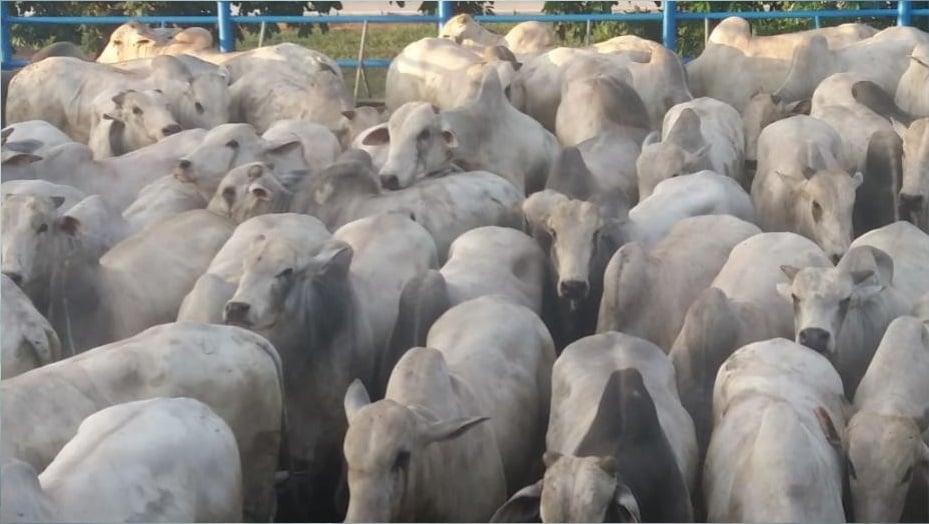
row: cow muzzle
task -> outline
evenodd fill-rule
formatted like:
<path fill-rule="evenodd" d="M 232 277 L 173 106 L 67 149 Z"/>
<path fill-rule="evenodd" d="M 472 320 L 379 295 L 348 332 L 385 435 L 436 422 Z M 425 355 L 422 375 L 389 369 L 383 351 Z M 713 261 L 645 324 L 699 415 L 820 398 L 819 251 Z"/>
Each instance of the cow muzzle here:
<path fill-rule="evenodd" d="M 381 184 L 384 189 L 391 190 L 399 190 L 400 188 L 399 177 L 395 174 L 380 174 L 379 177 Z"/>
<path fill-rule="evenodd" d="M 564 280 L 559 283 L 558 293 L 561 297 L 572 300 L 580 300 L 586 298 L 589 292 L 589 286 L 588 282 L 579 280 Z"/>
<path fill-rule="evenodd" d="M 181 159 L 178 163 L 177 167 L 174 169 L 173 174 L 176 179 L 183 182 L 194 182 L 190 174 L 191 162 L 185 159 Z"/>
<path fill-rule="evenodd" d="M 248 327 L 251 325 L 248 316 L 250 310 L 250 306 L 248 303 L 240 302 L 229 302 L 225 305 L 224 312 L 224 322 L 228 324 L 238 325 Z"/>
<path fill-rule="evenodd" d="M 830 352 L 829 347 L 831 336 L 829 332 L 820 328 L 805 328 L 798 333 L 797 340 L 798 343 L 828 357 Z"/>
<path fill-rule="evenodd" d="M 161 131 L 163 137 L 167 137 L 178 133 L 182 131 L 182 127 L 178 124 L 173 124 L 163 127 Z"/>

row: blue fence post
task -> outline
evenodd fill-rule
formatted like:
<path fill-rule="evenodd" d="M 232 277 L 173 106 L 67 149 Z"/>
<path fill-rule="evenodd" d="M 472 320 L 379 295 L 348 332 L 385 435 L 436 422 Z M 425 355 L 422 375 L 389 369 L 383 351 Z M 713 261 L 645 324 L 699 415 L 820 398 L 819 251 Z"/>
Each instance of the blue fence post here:
<path fill-rule="evenodd" d="M 897 26 L 907 26 L 911 25 L 911 10 L 912 8 L 910 0 L 900 0 L 897 7 L 898 9 L 898 13 Z"/>
<path fill-rule="evenodd" d="M 676 1 L 671 1 L 665 0 L 662 5 L 662 37 L 664 46 L 672 51 L 676 51 Z"/>
<path fill-rule="evenodd" d="M 7 11 L 8 7 L 6 1 L 0 0 L 0 67 L 6 69 L 12 61 L 13 57 L 11 42 L 11 30 L 9 22 L 7 21 L 8 13 Z"/>
<path fill-rule="evenodd" d="M 451 6 L 449 0 L 437 0 L 437 11 L 436 11 L 438 18 L 437 26 L 440 33 L 444 25 L 451 17 Z"/>
<path fill-rule="evenodd" d="M 235 38 L 231 18 L 231 9 L 229 0 L 217 0 L 217 22 L 219 37 L 219 48 L 221 52 L 230 52 L 235 50 Z"/>

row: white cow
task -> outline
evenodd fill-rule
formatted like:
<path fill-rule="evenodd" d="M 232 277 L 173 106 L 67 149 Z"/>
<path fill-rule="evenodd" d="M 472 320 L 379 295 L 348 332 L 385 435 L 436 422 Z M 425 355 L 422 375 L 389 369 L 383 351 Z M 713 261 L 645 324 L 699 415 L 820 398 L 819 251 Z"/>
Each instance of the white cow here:
<path fill-rule="evenodd" d="M 922 371 L 929 367 L 929 328 L 917 318 L 902 315 L 890 324 L 854 396 L 855 413 L 849 421 L 845 441 L 848 457 L 848 471 L 855 518 L 860 521 L 910 521 L 902 519 L 925 517 L 926 508 L 919 491 L 921 471 L 929 457 L 929 445 L 925 440 L 929 410 L 929 381 Z M 908 517 L 905 509 L 909 497 L 916 514 Z"/>
<path fill-rule="evenodd" d="M 280 451 L 282 414 L 281 367 L 277 352 L 265 339 L 247 331 L 232 327 L 177 323 L 154 327 L 134 337 L 101 347 L 0 382 L 4 403 L 2 418 L 4 437 L 0 446 L 0 460 L 21 459 L 37 470 L 45 469 L 74 435 L 83 419 L 102 409 L 117 404 L 163 396 L 168 397 L 185 396 L 196 399 L 207 405 L 229 425 L 236 437 L 242 463 L 244 516 L 247 520 L 266 521 L 271 518 L 273 507 L 273 481 Z"/>
<path fill-rule="evenodd" d="M 778 290 L 787 302 L 793 304 L 794 312 L 796 341 L 829 357 L 840 373 L 847 397 L 852 398 L 859 382 L 865 373 L 887 327 L 895 317 L 911 313 L 913 302 L 892 284 L 894 277 L 894 261 L 888 254 L 873 246 L 863 245 L 849 250 L 835 267 L 806 267 L 782 266 L 783 270 L 790 280 L 789 284 L 778 284 Z"/>
<path fill-rule="evenodd" d="M 496 70 L 504 87 L 509 86 L 518 68 L 515 61 L 502 60 L 492 54 L 492 50 L 479 54 L 456 44 L 450 40 L 439 38 L 423 38 L 408 45 L 392 60 L 387 73 L 385 101 L 388 111 L 394 112 L 405 103 L 419 101 L 428 102 L 443 110 L 453 109 L 466 103 L 477 92 L 484 68 Z"/>
<path fill-rule="evenodd" d="M 914 117 L 929 117 L 929 78 L 929 44 L 920 44 L 912 49 L 909 66 L 899 81 L 894 98 L 896 104 L 904 111 Z"/>
<path fill-rule="evenodd" d="M 390 145 L 388 157 L 379 174 L 383 186 L 387 189 L 399 189 L 409 187 L 422 178 L 448 171 L 454 162 L 468 170 L 486 170 L 502 176 L 527 194 L 544 187 L 545 179 L 559 151 L 557 139 L 531 118 L 512 107 L 504 95 L 500 80 L 495 71 L 485 69 L 478 93 L 468 104 L 449 111 L 438 111 L 430 104 L 423 102 L 408 103 L 393 113 L 387 127 L 368 134 L 362 142 L 365 146 Z"/>
<path fill-rule="evenodd" d="M 778 294 L 777 285 L 789 282 L 780 268 L 784 265 L 808 267 L 828 267 L 832 264 L 820 248 L 810 240 L 793 233 L 763 233 L 753 236 L 736 245 L 710 286 L 690 305 L 679 334 L 669 353 L 675 366 L 677 383 L 683 404 L 694 419 L 702 459 L 708 445 L 712 428 L 712 392 L 717 372 L 725 360 L 737 349 L 750 343 L 777 337 L 794 338 L 794 323 L 792 307 Z"/>
<path fill-rule="evenodd" d="M 762 131 L 758 144 L 758 168 L 751 187 L 752 200 L 758 215 L 758 224 L 766 231 L 791 231 L 816 241 L 835 262 L 844 254 L 852 240 L 852 216 L 856 188 L 863 182 L 863 175 L 857 171 L 852 177 L 845 169 L 845 157 L 840 135 L 825 122 L 808 116 L 795 116 L 771 124 Z"/>
<path fill-rule="evenodd" d="M 666 179 L 707 169 L 732 178 L 748 189 L 749 183 L 743 172 L 745 139 L 743 133 L 742 118 L 736 110 L 727 104 L 710 98 L 703 97 L 673 106 L 664 117 L 661 134 L 653 133 L 643 143 L 642 152 L 636 163 L 639 185 L 639 199 L 647 198 L 659 182 Z"/>
<path fill-rule="evenodd" d="M 2 332 L 0 332 L 0 377 L 4 380 L 61 359 L 62 351 L 60 340 L 48 321 L 38 312 L 29 299 L 10 278 L 3 274 L 0 278 L 2 282 L 0 313 L 2 313 Z"/>
<path fill-rule="evenodd" d="M 148 70 L 126 71 L 111 66 L 69 57 L 51 57 L 26 67 L 16 75 L 9 85 L 7 116 L 10 123 L 39 118 L 48 121 L 78 141 L 87 143 L 92 122 L 90 109 L 101 95 L 112 97 L 125 90 L 141 91 L 160 90 L 164 96 L 164 104 L 175 118 L 173 134 L 180 130 L 177 126 L 179 122 L 190 128 L 197 127 L 210 128 L 229 121 L 229 91 L 226 78 L 218 73 L 212 72 L 193 77 L 181 60 L 168 56 L 154 58 Z M 134 117 L 144 117 L 135 103 L 127 108 Z M 47 83 L 49 77 L 57 78 L 55 83 Z M 122 105 L 118 98 L 112 101 L 118 106 Z M 148 132 L 158 132 L 157 128 Z"/>
<path fill-rule="evenodd" d="M 907 129 L 900 124 L 894 124 L 895 129 L 903 140 L 903 178 L 899 196 L 900 202 L 899 214 L 901 218 L 912 222 L 924 231 L 929 232 L 929 117 L 925 117 L 913 121 Z"/>
<path fill-rule="evenodd" d="M 553 398 L 544 459 L 547 467 L 543 479 L 517 492 L 494 516 L 493 522 L 530 522 L 539 518 L 544 522 L 590 522 L 689 521 L 693 518 L 688 492 L 689 475 L 696 475 L 696 445 L 693 438 L 693 425 L 680 404 L 673 379 L 674 371 L 666 356 L 654 345 L 640 339 L 619 333 L 607 333 L 584 338 L 567 347 L 555 364 L 552 378 Z"/>
<path fill-rule="evenodd" d="M 168 173 L 177 165 L 178 160 L 197 148 L 206 134 L 205 130 L 195 129 L 183 131 L 151 145 L 121 156 L 94 160 L 92 151 L 85 145 L 73 142 L 64 143 L 49 148 L 38 154 L 32 153 L 26 158 L 5 159 L 2 168 L 2 181 L 38 179 L 74 187 L 89 195 L 98 194 L 116 210 L 123 210 L 133 202 L 142 188 Z"/>
<path fill-rule="evenodd" d="M 851 248 L 862 246 L 870 246 L 881 250 L 889 255 L 893 260 L 893 287 L 914 303 L 918 301 L 920 297 L 929 292 L 929 235 L 907 222 L 900 221 L 869 232 L 859 237 L 851 244 Z"/>
<path fill-rule="evenodd" d="M 492 46 L 505 46 L 518 55 L 528 55 L 542 52 L 554 45 L 556 40 L 555 34 L 550 25 L 535 21 L 523 22 L 516 25 L 505 35 L 498 35 L 482 27 L 469 14 L 463 13 L 451 18 L 443 24 L 440 34 L 440 38 L 448 38 L 463 46 L 478 50 Z"/>
<path fill-rule="evenodd" d="M 669 351 L 683 324 L 688 307 L 704 289 L 708 287 L 724 264 L 734 246 L 761 231 L 756 226 L 729 215 L 709 215 L 684 219 L 673 226 L 666 237 L 652 247 L 640 242 L 627 243 L 615 253 L 607 266 L 603 279 L 604 289 L 597 325 L 597 332 L 619 331 L 646 339 Z M 697 259 L 692 255 L 698 252 L 702 254 Z"/>
<path fill-rule="evenodd" d="M 834 73 L 847 72 L 857 73 L 876 83 L 887 93 L 896 93 L 899 82 L 909 65 L 912 50 L 919 44 L 929 44 L 929 35 L 917 28 L 902 26 L 887 28 L 870 37 L 840 48 L 831 48 L 823 36 L 815 36 L 797 47 L 791 65 L 790 71 L 774 93 L 780 100 L 791 102 L 811 97 L 820 82 Z"/>
<path fill-rule="evenodd" d="M 707 456 L 703 478 L 709 521 L 824 522 L 846 522 L 842 501 L 842 473 L 840 430 L 845 427 L 844 401 L 841 380 L 825 357 L 783 338 L 748 344 L 734 353 L 719 370 L 713 394 L 714 429 Z"/>
<path fill-rule="evenodd" d="M 537 471 L 550 398 L 551 367 L 555 359 L 554 346 L 543 323 L 531 310 L 498 296 L 486 296 L 462 303 L 444 314 L 431 328 L 426 348 L 411 348 L 398 362 L 391 375 L 385 399 L 371 403 L 365 389 L 356 381 L 345 395 L 345 411 L 350 423 L 343 448 L 347 459 L 350 496 L 347 521 L 486 520 L 504 501 L 507 494 Z"/>
<path fill-rule="evenodd" d="M 760 93 L 772 93 L 782 84 L 790 70 L 792 58 L 797 49 L 816 36 L 822 37 L 830 49 L 838 49 L 874 35 L 878 31 L 864 24 L 849 24 L 777 35 L 753 35 L 749 22 L 741 17 L 728 17 L 719 23 L 710 34 L 704 52 L 686 65 L 688 81 L 695 96 L 708 96 L 729 104 L 741 112 L 752 97 Z"/>
<path fill-rule="evenodd" d="M 188 398 L 155 398 L 110 406 L 89 416 L 79 425 L 75 435 L 40 475 L 27 463 L 16 461 L 3 466 L 3 506 L 5 522 L 121 522 L 137 520 L 158 521 L 233 522 L 242 520 L 242 474 L 235 436 L 227 423 L 202 402 Z"/>

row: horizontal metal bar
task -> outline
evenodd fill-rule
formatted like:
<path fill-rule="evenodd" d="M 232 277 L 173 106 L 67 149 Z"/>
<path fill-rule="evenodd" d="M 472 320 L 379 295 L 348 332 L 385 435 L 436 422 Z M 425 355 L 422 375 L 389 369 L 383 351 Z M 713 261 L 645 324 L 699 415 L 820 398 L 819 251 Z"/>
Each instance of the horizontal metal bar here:
<path fill-rule="evenodd" d="M 142 16 L 138 17 L 126 16 L 27 16 L 13 16 L 6 19 L 9 23 L 26 24 L 87 24 L 91 25 L 100 24 L 122 24 L 133 20 L 151 24 L 164 22 L 169 23 L 197 23 L 214 24 L 218 21 L 216 16 Z"/>
<path fill-rule="evenodd" d="M 747 19 L 775 19 L 798 18 L 813 18 L 817 17 L 832 18 L 882 17 L 896 17 L 898 13 L 896 9 L 861 9 L 857 10 L 805 11 L 776 11 L 770 12 L 758 11 L 734 13 L 728 12 L 704 13 L 686 13 L 682 12 L 677 14 L 677 19 L 682 20 L 723 19 L 734 15 Z"/>
<path fill-rule="evenodd" d="M 663 15 L 659 12 L 653 13 L 626 13 L 604 14 L 567 14 L 539 15 L 478 15 L 473 18 L 479 22 L 484 22 L 491 23 L 495 22 L 508 23 L 529 21 L 550 22 L 586 22 L 587 20 L 596 21 L 660 21 Z"/>
<path fill-rule="evenodd" d="M 425 16 L 411 15 L 407 16 L 385 15 L 368 16 L 362 15 L 329 15 L 321 16 L 263 15 L 255 15 L 253 16 L 232 16 L 231 20 L 235 23 L 254 23 L 258 24 L 262 22 L 271 23 L 329 23 L 333 24 L 342 23 L 362 23 L 366 21 L 370 23 L 426 23 L 435 24 L 440 19 L 436 16 Z"/>
<path fill-rule="evenodd" d="M 383 68 L 389 67 L 391 60 L 387 59 L 365 59 L 363 62 L 364 67 Z M 340 67 L 351 68 L 358 68 L 358 60 L 337 60 L 337 62 Z"/>

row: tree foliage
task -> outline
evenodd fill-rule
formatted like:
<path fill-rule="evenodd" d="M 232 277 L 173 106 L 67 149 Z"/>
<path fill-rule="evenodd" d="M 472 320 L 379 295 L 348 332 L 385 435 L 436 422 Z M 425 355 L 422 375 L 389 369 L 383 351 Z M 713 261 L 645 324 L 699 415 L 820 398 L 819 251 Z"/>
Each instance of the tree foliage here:
<path fill-rule="evenodd" d="M 118 16 L 122 15 L 137 16 L 216 16 L 216 1 L 192 1 L 186 2 L 164 1 L 51 1 L 10 2 L 10 14 L 20 16 L 30 13 L 36 16 Z M 12 28 L 12 41 L 14 48 L 25 47 L 39 47 L 54 41 L 67 40 L 77 43 L 89 51 L 98 51 L 105 46 L 108 36 L 119 24 L 96 25 L 83 24 L 78 26 L 61 24 L 14 24 Z M 234 1 L 231 5 L 241 13 L 279 15 L 302 15 L 306 10 L 323 14 L 342 9 L 342 3 L 338 1 L 277 2 L 273 1 Z M 299 30 L 302 37 L 313 30 L 313 24 L 301 24 Z M 249 26 L 236 24 L 236 38 L 241 38 L 242 34 Z M 179 26 L 199 25 L 212 30 L 216 39 L 215 27 L 208 24 L 175 24 Z M 266 29 L 272 33 L 277 30 L 277 25 L 269 24 Z M 321 31 L 329 30 L 325 24 L 319 24 Z"/>
<path fill-rule="evenodd" d="M 494 6 L 494 1 L 454 1 L 449 3 L 451 4 L 451 13 L 454 15 L 458 14 L 485 15 L 490 15 L 494 14 L 493 10 Z M 418 8 L 419 12 L 426 15 L 435 15 L 437 10 L 437 1 L 423 1 Z"/>

